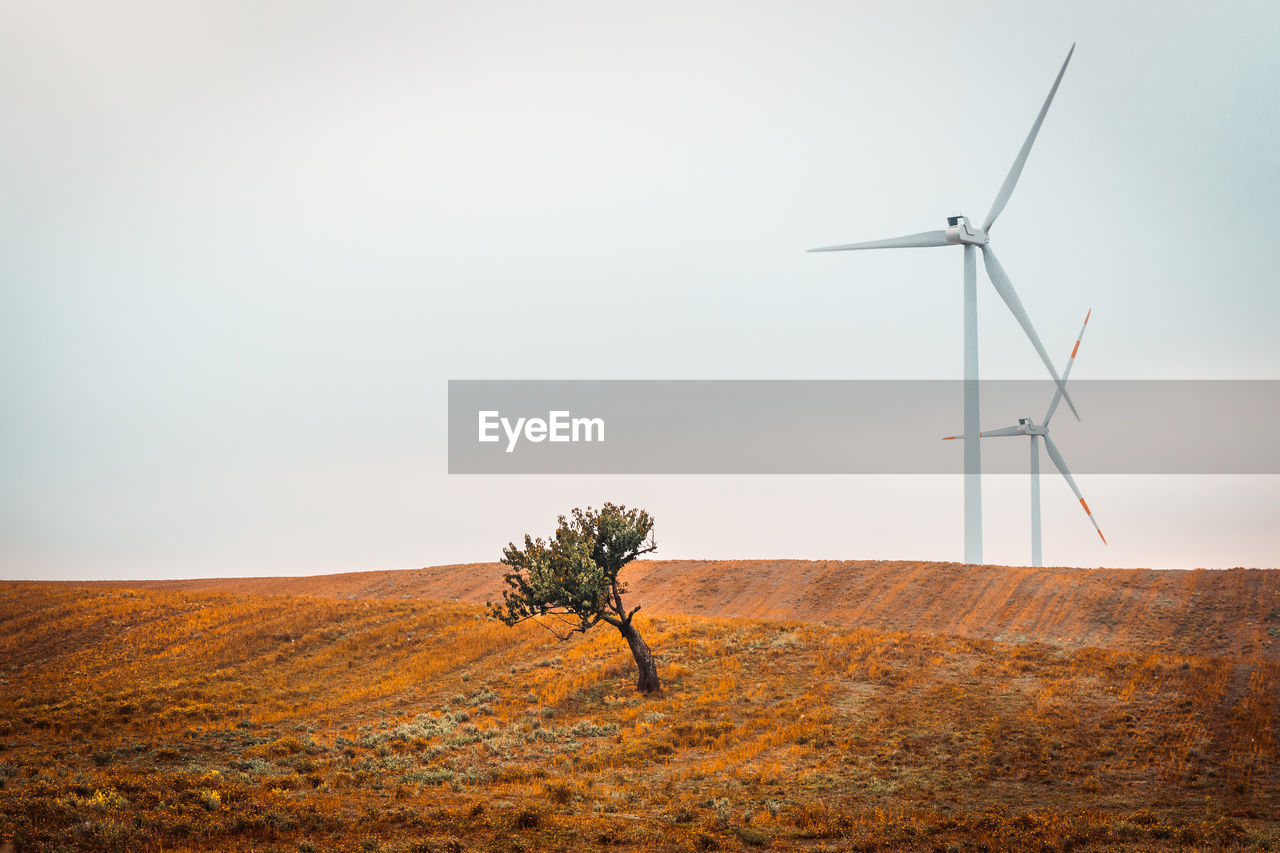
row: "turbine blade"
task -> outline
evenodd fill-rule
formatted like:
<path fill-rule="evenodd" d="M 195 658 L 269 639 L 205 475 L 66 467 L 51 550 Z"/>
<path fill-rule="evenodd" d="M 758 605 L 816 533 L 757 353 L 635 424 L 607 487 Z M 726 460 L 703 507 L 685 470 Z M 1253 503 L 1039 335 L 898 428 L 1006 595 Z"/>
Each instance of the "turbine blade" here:
<path fill-rule="evenodd" d="M 1062 380 L 1064 387 L 1070 374 L 1091 314 L 1091 309 L 1089 309 L 1063 374 Z M 1062 388 L 1057 388 L 1043 422 L 1047 427 L 1062 397 Z"/>
<path fill-rule="evenodd" d="M 1022 434 L 1020 426 L 1012 426 L 994 430 L 982 431 L 979 436 L 983 437 L 1015 436 Z"/>
<path fill-rule="evenodd" d="M 955 435 L 947 436 L 943 437 L 942 440 L 955 440 L 964 438 L 964 434 Z"/>
<path fill-rule="evenodd" d="M 1015 187 L 1045 117 L 1058 88 L 1075 48 L 1073 43 L 1045 101 L 1005 180 L 996 197 L 983 225 L 983 230 L 988 232 L 1007 203 Z"/>
<path fill-rule="evenodd" d="M 910 235 L 860 243 L 848 244 L 809 249 L 808 252 L 825 252 L 890 248 L 933 247 L 948 246 L 945 230 L 937 230 Z"/>
<path fill-rule="evenodd" d="M 1102 533 L 1087 504 L 1066 465 L 1065 461 L 1048 434 L 1043 435 L 1046 449 L 1054 464 L 1065 479 L 1082 506 L 1089 519 L 1097 531 L 1104 544 L 1107 544 L 1105 537 Z"/>
<path fill-rule="evenodd" d="M 982 251 L 987 272 L 992 284 L 1011 311 L 1029 339 L 1057 384 L 1067 404 L 1078 421 L 1079 416 L 1069 395 L 1053 364 L 1043 346 L 1011 282 L 989 246 L 983 246 Z"/>

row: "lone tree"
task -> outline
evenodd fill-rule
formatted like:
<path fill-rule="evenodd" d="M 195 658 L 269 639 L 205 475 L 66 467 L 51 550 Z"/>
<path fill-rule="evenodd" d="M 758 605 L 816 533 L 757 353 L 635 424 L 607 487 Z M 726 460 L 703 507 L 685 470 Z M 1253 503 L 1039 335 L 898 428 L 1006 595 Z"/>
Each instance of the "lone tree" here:
<path fill-rule="evenodd" d="M 640 555 L 657 550 L 652 534 L 654 520 L 644 511 L 606 502 L 600 509 L 573 509 L 571 517 L 560 516 L 554 536 L 550 542 L 525 536 L 523 549 L 510 542 L 501 561 L 512 569 L 503 576 L 510 589 L 504 590 L 502 605 L 487 604 L 491 615 L 510 626 L 540 616 L 554 616 L 554 621 L 537 620 L 563 641 L 576 632 L 584 633 L 602 621 L 617 628 L 629 646 L 638 668 L 637 690 L 648 694 L 661 688 L 652 652 L 631 622 L 640 605 L 626 611 L 621 597 L 628 589 L 618 579 L 619 570 Z"/>

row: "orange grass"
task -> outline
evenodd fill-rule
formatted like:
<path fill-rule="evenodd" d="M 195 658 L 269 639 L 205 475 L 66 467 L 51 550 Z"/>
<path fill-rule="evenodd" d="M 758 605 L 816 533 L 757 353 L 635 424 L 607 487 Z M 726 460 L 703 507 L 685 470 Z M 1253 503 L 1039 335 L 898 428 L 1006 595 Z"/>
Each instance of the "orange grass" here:
<path fill-rule="evenodd" d="M 659 660 L 665 692 L 639 697 L 626 644 L 605 629 L 561 643 L 534 624 L 510 628 L 484 618 L 478 606 L 410 600 L 352 600 L 15 583 L 0 585 L 0 838 L 23 850 L 503 850 L 656 849 L 1109 850 L 1280 848 L 1280 775 L 1276 772 L 1280 665 L 1273 660 L 1170 655 L 1160 651 L 1079 648 L 807 623 L 684 616 L 649 617 L 640 627 Z"/>
<path fill-rule="evenodd" d="M 1069 648 L 1100 647 L 1190 655 L 1280 659 L 1280 572 L 1265 569 L 1189 570 L 1047 568 L 984 566 L 916 561 L 684 560 L 637 560 L 625 569 L 630 595 L 650 615 L 694 615 L 809 620 L 888 630 L 946 634 L 1023 642 L 1042 641 Z M 417 569 L 286 578 L 245 578 L 154 581 L 142 585 L 157 589 L 384 599 L 427 598 L 475 603 L 500 598 L 504 566 L 496 562 Z"/>

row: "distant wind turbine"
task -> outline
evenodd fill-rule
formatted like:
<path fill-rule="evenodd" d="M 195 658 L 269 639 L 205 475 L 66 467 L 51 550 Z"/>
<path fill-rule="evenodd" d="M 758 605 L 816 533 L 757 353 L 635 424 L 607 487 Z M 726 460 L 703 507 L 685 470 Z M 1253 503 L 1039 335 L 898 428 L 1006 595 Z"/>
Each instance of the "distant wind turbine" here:
<path fill-rule="evenodd" d="M 948 217 L 948 228 L 882 240 L 809 249 L 813 252 L 962 245 L 964 249 L 964 401 L 963 405 L 965 497 L 965 563 L 982 564 L 981 486 L 980 470 L 976 265 L 974 247 L 980 248 L 989 279 L 1024 331 L 1052 376 L 1073 414 L 1079 417 L 1011 282 L 991 249 L 988 233 L 1011 196 L 1074 50 L 1074 42 L 1064 63 L 981 228 L 973 228 L 964 215 Z"/>
<path fill-rule="evenodd" d="M 1041 543 L 1041 525 L 1039 475 L 1039 438 L 1043 438 L 1049 456 L 1076 496 L 1105 545 L 1106 540 L 1056 446 L 1049 435 L 1049 424 L 1063 395 L 1063 389 L 1074 364 L 1092 309 L 1087 314 L 1062 376 L 1061 383 L 1055 392 L 1042 424 L 1038 425 L 1030 418 L 1020 418 L 1017 425 L 995 430 L 980 432 L 981 438 L 1025 435 L 1030 437 L 1031 522 L 1032 566 L 1042 566 Z M 964 438 L 958 435 L 948 436 L 943 440 Z"/>

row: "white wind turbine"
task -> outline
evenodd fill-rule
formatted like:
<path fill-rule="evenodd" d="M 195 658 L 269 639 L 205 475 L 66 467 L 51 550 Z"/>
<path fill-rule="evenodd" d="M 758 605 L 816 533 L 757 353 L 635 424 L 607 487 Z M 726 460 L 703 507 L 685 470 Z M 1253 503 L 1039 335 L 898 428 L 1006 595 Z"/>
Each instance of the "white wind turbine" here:
<path fill-rule="evenodd" d="M 950 216 L 946 229 L 875 241 L 825 247 L 808 250 L 814 252 L 962 245 L 964 249 L 963 283 L 964 321 L 964 391 L 963 420 L 966 437 L 964 441 L 965 509 L 965 563 L 982 564 L 978 373 L 976 269 L 975 246 L 981 250 L 989 279 L 1024 331 L 1052 376 L 1073 414 L 1079 417 L 1012 284 L 990 247 L 988 233 L 1011 196 L 1074 50 L 1073 44 L 1034 123 L 998 193 L 981 228 L 972 227 L 965 215 Z"/>
<path fill-rule="evenodd" d="M 1062 376 L 1061 384 L 1056 389 L 1042 424 L 1038 425 L 1030 418 L 1020 418 L 1017 425 L 995 430 L 984 431 L 979 434 L 980 438 L 1025 435 L 1030 437 L 1031 529 L 1032 551 L 1032 566 L 1042 566 L 1041 545 L 1041 523 L 1039 477 L 1039 439 L 1043 438 L 1050 458 L 1076 496 L 1105 545 L 1106 540 L 1073 478 L 1061 454 L 1049 435 L 1049 424 L 1063 395 L 1063 389 L 1073 366 L 1091 313 L 1089 309 Z M 964 435 L 947 436 L 943 440 L 962 439 Z"/>

